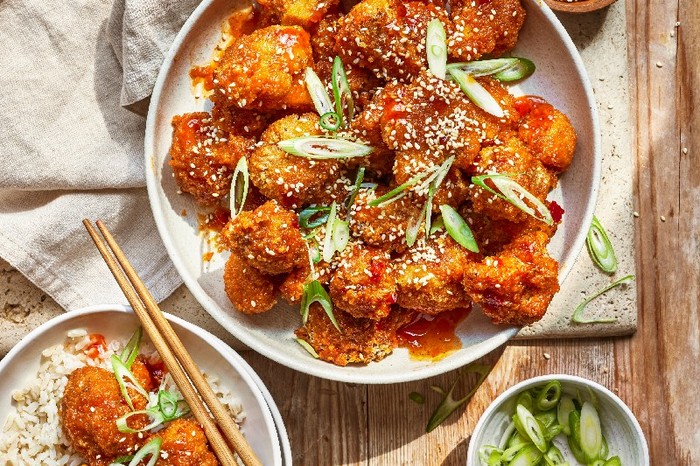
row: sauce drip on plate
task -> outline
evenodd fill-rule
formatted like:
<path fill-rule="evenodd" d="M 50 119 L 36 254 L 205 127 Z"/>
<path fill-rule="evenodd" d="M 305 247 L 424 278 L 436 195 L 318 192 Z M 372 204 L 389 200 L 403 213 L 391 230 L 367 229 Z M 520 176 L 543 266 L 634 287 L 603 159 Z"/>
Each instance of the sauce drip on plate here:
<path fill-rule="evenodd" d="M 436 361 L 440 360 L 462 347 L 461 342 L 455 331 L 459 323 L 466 318 L 471 310 L 471 306 L 443 312 L 435 316 L 421 314 L 412 322 L 400 328 L 397 332 L 400 347 L 407 348 L 413 359 Z"/>

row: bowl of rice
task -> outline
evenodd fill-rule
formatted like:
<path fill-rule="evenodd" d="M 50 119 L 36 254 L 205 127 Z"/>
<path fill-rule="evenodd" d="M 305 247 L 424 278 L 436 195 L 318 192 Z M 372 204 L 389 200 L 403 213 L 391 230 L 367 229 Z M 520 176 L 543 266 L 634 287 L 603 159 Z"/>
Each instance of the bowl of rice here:
<path fill-rule="evenodd" d="M 70 372 L 87 365 L 108 368 L 110 356 L 121 351 L 139 324 L 138 319 L 131 309 L 120 305 L 101 305 L 67 313 L 51 320 L 31 332 L 0 361 L 0 466 L 15 465 L 85 465 L 85 460 L 74 450 L 61 425 L 60 405 Z M 165 314 L 172 326 L 202 371 L 209 384 L 230 413 L 251 446 L 265 465 L 292 465 L 288 438 L 278 410 L 268 391 L 250 367 L 238 354 L 216 337 L 196 326 L 176 317 Z M 140 353 L 146 357 L 158 357 L 145 334 Z M 89 351 L 96 334 L 103 336 L 105 343 L 97 355 Z"/>

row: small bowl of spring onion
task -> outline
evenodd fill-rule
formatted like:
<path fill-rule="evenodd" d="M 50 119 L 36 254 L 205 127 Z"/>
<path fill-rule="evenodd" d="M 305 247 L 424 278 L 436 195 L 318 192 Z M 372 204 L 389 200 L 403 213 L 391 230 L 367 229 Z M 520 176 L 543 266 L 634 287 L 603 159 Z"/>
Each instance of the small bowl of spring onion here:
<path fill-rule="evenodd" d="M 646 440 L 639 424 L 632 412 L 619 397 L 603 386 L 592 381 L 572 375 L 557 374 L 532 378 L 519 383 L 504 392 L 488 407 L 476 425 L 469 444 L 467 466 L 648 466 L 650 462 Z"/>

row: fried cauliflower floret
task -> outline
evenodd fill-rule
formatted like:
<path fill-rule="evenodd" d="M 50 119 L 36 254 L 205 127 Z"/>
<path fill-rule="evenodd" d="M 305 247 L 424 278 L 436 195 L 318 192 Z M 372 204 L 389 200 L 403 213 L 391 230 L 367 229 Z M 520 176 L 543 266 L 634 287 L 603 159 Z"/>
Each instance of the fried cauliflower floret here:
<path fill-rule="evenodd" d="M 247 314 L 256 314 L 268 311 L 277 303 L 275 285 L 271 276 L 263 273 L 250 265 L 248 261 L 242 259 L 235 254 L 231 254 L 225 266 L 223 279 L 225 291 L 232 304 L 241 312 Z"/>
<path fill-rule="evenodd" d="M 556 172 L 563 172 L 572 161 L 577 141 L 576 133 L 567 116 L 539 97 L 529 96 L 524 96 L 516 99 L 516 108 L 523 118 L 519 121 L 518 130 L 518 136 L 542 163 Z"/>
<path fill-rule="evenodd" d="M 476 79 L 489 93 L 498 103 L 504 113 L 504 117 L 497 117 L 487 112 L 474 104 L 470 101 L 466 109 L 470 118 L 477 121 L 482 129 L 481 138 L 482 143 L 487 141 L 497 143 L 500 135 L 516 128 L 520 115 L 516 109 L 515 102 L 515 97 L 497 80 L 490 77 L 481 77 Z"/>
<path fill-rule="evenodd" d="M 521 186 L 545 204 L 547 195 L 557 184 L 557 177 L 542 165 L 517 138 L 512 137 L 506 141 L 504 145 L 487 147 L 482 149 L 476 168 L 476 175 L 495 174 L 509 175 Z M 473 204 L 473 210 L 484 214 L 494 219 L 508 220 L 517 223 L 527 220 L 528 215 L 509 202 L 499 198 L 495 195 L 476 185 L 471 185 L 469 194 Z"/>
<path fill-rule="evenodd" d="M 213 125 L 210 115 L 206 111 L 175 116 L 172 121 L 173 133 L 169 164 L 173 170 L 177 184 L 182 191 L 191 194 L 202 207 L 215 206 L 221 203 L 230 191 L 232 173 L 239 159 L 250 151 L 251 140 L 236 136 L 228 136 Z"/>
<path fill-rule="evenodd" d="M 269 26 L 237 39 L 226 49 L 214 74 L 214 91 L 212 97 L 213 101 L 242 108 L 263 111 L 271 111 L 289 108 L 311 108 L 312 104 L 305 85 L 304 76 L 305 68 L 313 66 L 313 61 L 309 34 L 299 26 Z"/>
<path fill-rule="evenodd" d="M 337 48 L 345 62 L 355 64 L 372 71 L 375 75 L 384 79 L 396 78 L 401 81 L 407 81 L 427 67 L 425 45 L 427 25 L 433 19 L 440 19 L 447 31 L 452 32 L 452 25 L 445 10 L 433 4 L 427 4 L 420 2 L 404 2 L 397 0 L 363 0 L 352 8 L 350 12 L 339 20 L 337 43 Z"/>
<path fill-rule="evenodd" d="M 395 274 L 388 251 L 355 243 L 345 248 L 341 255 L 340 263 L 334 273 L 330 282 L 330 295 L 333 305 L 357 318 L 369 318 L 375 320 L 383 319 L 388 316 L 396 299 L 396 287 Z"/>
<path fill-rule="evenodd" d="M 496 324 L 527 325 L 537 321 L 542 318 L 555 293 L 559 290 L 557 262 L 549 256 L 545 246 L 549 239 L 544 232 L 535 232 L 517 239 L 498 256 L 485 258 L 484 261 L 467 264 L 464 276 L 464 286 L 467 293 L 474 302 L 480 304 L 485 314 Z"/>
<path fill-rule="evenodd" d="M 409 221 L 417 219 L 422 206 L 411 197 L 405 196 L 390 203 L 374 207 L 369 205 L 370 202 L 387 193 L 389 188 L 379 187 L 374 190 L 363 189 L 359 191 L 352 208 L 352 214 L 350 225 L 352 236 L 361 240 L 366 244 L 401 252 L 407 248 L 405 234 Z"/>
<path fill-rule="evenodd" d="M 462 286 L 464 268 L 478 257 L 458 244 L 450 237 L 444 233 L 437 237 L 433 236 L 423 246 L 419 243 L 404 255 L 396 266 L 398 273 L 397 283 L 398 287 L 397 303 L 403 308 L 414 309 L 426 314 L 434 315 L 447 310 L 468 305 L 469 300 Z"/>
<path fill-rule="evenodd" d="M 337 5 L 339 0 L 258 0 L 258 4 L 269 11 L 283 25 L 298 25 L 307 28 L 319 22 L 324 16 L 329 9 Z"/>
<path fill-rule="evenodd" d="M 374 150 L 368 156 L 349 160 L 348 166 L 358 166 L 365 167 L 369 174 L 381 177 L 391 173 L 394 162 L 394 152 L 386 146 L 382 138 L 381 127 L 381 119 L 384 112 L 383 104 L 384 100 L 384 91 L 379 91 L 359 114 L 355 116 L 351 124 L 351 131 L 355 138 L 371 146 Z"/>
<path fill-rule="evenodd" d="M 332 191 L 333 186 L 340 176 L 341 168 L 336 160 L 313 160 L 288 154 L 277 146 L 277 142 L 302 136 L 317 135 L 321 133 L 318 123 L 319 117 L 315 114 L 310 113 L 302 115 L 290 115 L 271 124 L 261 137 L 262 144 L 254 150 L 249 160 L 249 172 L 252 183 L 267 197 L 278 201 L 286 206 L 295 208 L 318 201 Z"/>
<path fill-rule="evenodd" d="M 460 0 L 451 2 L 451 18 L 454 23 L 454 33 L 448 36 L 448 49 L 452 61 L 469 61 L 476 60 L 486 54 L 498 56 L 512 49 L 517 42 L 519 32 L 524 22 L 526 14 L 519 0 Z"/>
<path fill-rule="evenodd" d="M 217 466 L 220 464 L 213 453 L 210 449 L 206 436 L 202 428 L 198 424 L 193 421 L 185 419 L 178 419 L 169 424 L 165 429 L 152 436 L 151 438 L 161 438 L 162 440 L 160 456 L 157 463 L 160 466 Z"/>
<path fill-rule="evenodd" d="M 308 259 L 308 248 L 301 235 L 296 214 L 292 211 L 280 206 L 276 201 L 271 200 L 252 211 L 244 211 L 228 223 L 221 233 L 221 240 L 222 244 L 250 265 L 261 272 L 271 275 L 286 273 L 303 264 Z"/>
<path fill-rule="evenodd" d="M 395 308 L 388 317 L 379 321 L 371 319 L 358 319 L 345 312 L 338 309 L 334 310 L 334 315 L 340 328 L 341 333 L 335 328 L 321 306 L 317 303 L 313 303 L 310 308 L 308 320 L 305 325 L 296 331 L 296 336 L 310 344 L 318 354 L 320 359 L 342 366 L 353 363 L 367 364 L 372 361 L 378 361 L 389 355 L 398 344 L 396 333 L 397 329 L 411 322 L 414 316 L 411 311 Z"/>
<path fill-rule="evenodd" d="M 122 395 L 115 374 L 102 368 L 87 366 L 76 369 L 69 375 L 60 407 L 60 413 L 63 430 L 72 447 L 91 464 L 109 464 L 109 460 L 121 455 L 135 452 L 142 441 L 136 433 L 123 433 L 118 430 L 116 420 L 132 411 Z M 144 428 L 150 422 L 146 415 L 137 415 L 129 418 L 129 427 L 136 429 Z M 144 409 L 147 401 L 133 389 L 129 388 L 129 393 L 136 410 Z"/>
<path fill-rule="evenodd" d="M 259 112 L 255 110 L 242 109 L 223 101 L 217 101 L 212 108 L 212 118 L 213 124 L 223 131 L 227 132 L 231 135 L 236 135 L 257 140 L 268 126 L 273 121 L 282 117 L 278 112 Z"/>

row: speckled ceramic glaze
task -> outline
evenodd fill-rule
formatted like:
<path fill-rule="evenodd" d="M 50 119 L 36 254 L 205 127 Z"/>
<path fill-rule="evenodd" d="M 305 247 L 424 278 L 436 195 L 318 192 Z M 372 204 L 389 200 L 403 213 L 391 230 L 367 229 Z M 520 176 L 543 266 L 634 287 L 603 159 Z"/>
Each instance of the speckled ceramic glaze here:
<path fill-rule="evenodd" d="M 267 390 L 249 365 L 236 353 L 219 339 L 198 327 L 174 316 L 166 315 L 169 321 L 198 366 L 203 370 L 218 375 L 221 384 L 231 390 L 241 401 L 247 416 L 242 428 L 247 440 L 265 465 L 287 466 L 292 464 L 290 444 L 279 411 Z M 39 367 L 42 351 L 48 347 L 63 343 L 69 330 L 80 328 L 85 329 L 90 333 L 101 333 L 107 341 L 118 339 L 127 340 L 139 324 L 138 318 L 129 308 L 119 305 L 101 305 L 66 313 L 45 323 L 30 333 L 0 361 L 0 429 L 12 407 L 12 392 L 34 377 Z"/>
<path fill-rule="evenodd" d="M 498 445 L 503 434 L 510 422 L 515 411 L 517 395 L 528 389 L 546 384 L 549 380 L 559 380 L 565 393 L 574 395 L 578 393 L 590 400 L 589 389 L 593 393 L 597 401 L 602 430 L 608 443 L 610 456 L 619 456 L 623 465 L 649 466 L 650 462 L 647 444 L 642 430 L 634 415 L 619 397 L 603 386 L 587 379 L 571 375 L 555 374 L 528 379 L 508 389 L 495 400 L 486 410 L 476 425 L 469 444 L 467 466 L 479 466 L 478 449 L 485 444 Z M 571 465 L 579 464 L 569 451 L 565 441 L 562 436 L 556 438 L 555 442 Z"/>
<path fill-rule="evenodd" d="M 192 294 L 217 321 L 243 343 L 264 355 L 293 369 L 324 378 L 359 383 L 393 383 L 426 378 L 460 367 L 490 352 L 510 339 L 518 330 L 514 327 L 494 326 L 478 311 L 473 312 L 457 329 L 463 348 L 438 362 L 413 361 L 405 350 L 399 349 L 382 361 L 364 366 L 339 367 L 312 358 L 293 339 L 293 332 L 300 324 L 299 310 L 282 303 L 268 313 L 255 316 L 243 315 L 235 310 L 225 295 L 222 277 L 227 254 L 216 255 L 211 262 L 203 263 L 202 255 L 206 250 L 197 228 L 197 208 L 190 197 L 180 195 L 167 162 L 172 133 L 171 120 L 175 114 L 210 109 L 210 103 L 194 97 L 188 73 L 191 66 L 208 63 L 220 34 L 222 21 L 236 8 L 247 6 L 249 2 L 224 0 L 205 0 L 196 10 L 178 35 L 160 72 L 152 97 L 146 131 L 145 146 L 148 191 L 155 220 L 170 256 Z M 534 94 L 542 96 L 568 115 L 577 132 L 579 142 L 573 163 L 561 179 L 560 187 L 549 196 L 565 208 L 566 215 L 549 247 L 551 254 L 560 261 L 560 281 L 564 280 L 583 244 L 596 200 L 601 160 L 599 126 L 591 87 L 579 55 L 563 27 L 545 4 L 535 0 L 523 0 L 528 16 L 514 54 L 531 58 L 537 65 L 537 72 L 511 91 L 517 94 Z"/>

